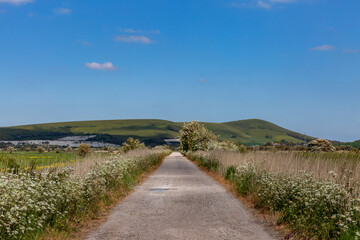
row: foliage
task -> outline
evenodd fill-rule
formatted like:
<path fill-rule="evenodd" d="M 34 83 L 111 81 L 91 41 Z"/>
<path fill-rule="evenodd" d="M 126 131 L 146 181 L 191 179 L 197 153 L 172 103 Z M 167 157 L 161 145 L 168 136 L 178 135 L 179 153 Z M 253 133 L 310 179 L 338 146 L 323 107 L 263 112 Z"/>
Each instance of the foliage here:
<path fill-rule="evenodd" d="M 11 155 L 15 150 L 15 148 L 11 146 L 10 145 L 7 149 L 7 150 Z"/>
<path fill-rule="evenodd" d="M 79 145 L 77 150 L 77 154 L 82 157 L 85 157 L 91 154 L 92 152 L 92 150 L 89 144 L 83 143 Z"/>
<path fill-rule="evenodd" d="M 311 151 L 319 151 L 332 152 L 336 150 L 336 149 L 332 144 L 331 142 L 325 139 L 316 139 L 309 142 L 308 147 L 309 147 Z"/>
<path fill-rule="evenodd" d="M 239 150 L 239 146 L 234 143 L 235 142 L 229 141 L 220 141 L 222 142 L 216 141 L 212 141 L 210 146 L 209 149 L 218 150 L 234 151 L 238 151 Z"/>
<path fill-rule="evenodd" d="M 10 239 L 35 239 L 46 227 L 59 228 L 63 228 L 68 225 L 70 221 L 78 221 L 87 211 L 95 212 L 99 209 L 98 205 L 99 201 L 108 197 L 111 191 L 128 188 L 137 176 L 151 167 L 159 164 L 161 159 L 170 152 L 157 152 L 143 156 L 138 156 L 122 158 L 116 158 L 94 166 L 91 171 L 84 175 L 72 175 L 70 169 L 64 169 L 59 172 L 51 171 L 47 174 L 43 175 L 35 175 L 28 172 L 12 173 L 0 177 L 0 238 L 5 240 Z"/>
<path fill-rule="evenodd" d="M 170 150 L 170 146 L 168 145 L 158 145 L 153 148 L 155 150 Z"/>
<path fill-rule="evenodd" d="M 329 181 L 320 181 L 311 174 L 306 172 L 298 175 L 291 175 L 284 173 L 278 174 L 272 173 L 261 168 L 254 162 L 245 162 L 237 166 L 232 165 L 225 167 L 220 160 L 201 153 L 188 153 L 187 157 L 192 160 L 198 161 L 201 165 L 206 167 L 211 170 L 218 171 L 233 183 L 239 193 L 246 195 L 252 195 L 252 198 L 255 202 L 256 207 L 270 209 L 271 211 L 280 213 L 279 223 L 284 222 L 289 224 L 299 237 L 307 239 L 356 239 L 360 234 L 360 200 L 354 197 L 347 183 L 342 184 Z M 218 165 L 216 168 L 210 166 Z M 331 171 L 330 174 L 336 174 Z"/>
<path fill-rule="evenodd" d="M 64 151 L 69 153 L 73 152 L 73 150 L 71 146 L 67 146 Z"/>
<path fill-rule="evenodd" d="M 45 150 L 42 146 L 38 146 L 37 149 L 38 153 L 44 153 L 45 151 Z"/>
<path fill-rule="evenodd" d="M 203 125 L 196 121 L 191 121 L 193 122 L 189 122 L 185 123 L 180 131 L 180 135 L 181 149 L 184 151 L 190 151 L 205 150 L 209 149 L 213 142 L 214 142 L 218 139 L 217 138 L 213 133 L 206 129 Z"/>
<path fill-rule="evenodd" d="M 127 141 L 122 144 L 121 150 L 126 153 L 127 152 L 131 150 L 140 149 L 145 148 L 145 144 L 140 142 L 138 139 L 135 139 L 131 137 L 127 139 Z"/>
<path fill-rule="evenodd" d="M 239 152 L 244 153 L 245 153 L 249 150 L 248 149 L 245 145 L 240 144 L 239 146 L 238 144 L 238 148 Z"/>

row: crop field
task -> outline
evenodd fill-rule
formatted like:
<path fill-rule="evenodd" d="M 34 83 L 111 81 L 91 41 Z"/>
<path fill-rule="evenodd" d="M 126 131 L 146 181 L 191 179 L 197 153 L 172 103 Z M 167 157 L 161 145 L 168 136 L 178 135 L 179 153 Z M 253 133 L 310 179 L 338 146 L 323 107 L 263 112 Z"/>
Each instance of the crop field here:
<path fill-rule="evenodd" d="M 12 165 L 16 164 L 20 169 L 24 169 L 32 167 L 38 170 L 50 168 L 63 167 L 76 164 L 85 160 L 75 152 L 69 152 L 61 151 L 58 153 L 54 151 L 40 153 L 36 151 L 17 151 L 10 153 L 6 151 L 2 151 L 0 154 L 0 168 L 4 170 L 11 168 Z M 99 152 L 95 152 L 92 158 L 100 158 L 107 157 L 108 153 Z"/>
<path fill-rule="evenodd" d="M 308 239 L 357 239 L 360 235 L 360 154 L 352 152 L 333 152 L 329 153 L 321 152 L 302 152 L 292 151 L 288 152 L 276 151 L 252 151 L 245 153 L 226 151 L 203 151 L 187 154 L 188 158 L 195 161 L 209 170 L 219 173 L 233 184 L 238 193 L 249 198 L 257 208 L 263 208 L 277 214 L 278 223 L 285 223 L 290 227 L 297 237 Z"/>

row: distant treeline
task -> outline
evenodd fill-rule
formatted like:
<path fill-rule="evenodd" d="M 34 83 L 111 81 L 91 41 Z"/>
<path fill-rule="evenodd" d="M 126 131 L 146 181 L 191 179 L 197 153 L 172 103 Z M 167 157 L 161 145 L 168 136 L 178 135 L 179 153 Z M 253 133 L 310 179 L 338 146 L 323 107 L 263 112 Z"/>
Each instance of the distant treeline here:
<path fill-rule="evenodd" d="M 0 140 L 5 141 L 15 141 L 38 140 L 57 140 L 57 139 L 69 136 L 79 136 L 96 135 L 95 137 L 87 139 L 88 141 L 99 142 L 104 142 L 119 145 L 123 144 L 129 137 L 134 137 L 132 138 L 138 139 L 143 142 L 148 146 L 153 146 L 166 144 L 164 140 L 172 137 L 165 135 L 160 135 L 155 137 L 149 138 L 145 138 L 133 135 L 112 135 L 108 134 L 88 133 L 80 133 L 62 132 L 40 131 L 36 131 L 20 129 L 7 129 L 7 132 L 5 136 L 0 135 Z M 179 131 L 173 126 L 168 126 L 174 131 Z"/>

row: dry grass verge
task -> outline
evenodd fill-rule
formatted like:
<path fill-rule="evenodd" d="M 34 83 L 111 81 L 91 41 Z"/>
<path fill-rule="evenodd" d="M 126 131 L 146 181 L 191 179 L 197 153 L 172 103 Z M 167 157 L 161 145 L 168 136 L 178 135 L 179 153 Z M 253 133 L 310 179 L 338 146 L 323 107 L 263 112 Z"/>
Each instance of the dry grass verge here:
<path fill-rule="evenodd" d="M 120 203 L 133 193 L 134 189 L 132 188 L 127 188 L 125 189 L 121 188 L 115 191 L 107 193 L 109 197 L 106 201 L 99 202 L 99 207 L 100 211 L 96 213 L 91 213 L 85 216 L 80 221 L 71 223 L 67 231 L 60 231 L 57 229 L 47 229 L 41 239 L 44 240 L 81 240 L 86 239 L 89 233 L 95 230 L 99 227 L 105 222 L 111 214 L 114 207 Z M 136 177 L 134 186 L 138 186 L 145 182 L 148 177 L 152 175 L 162 163 L 165 157 L 159 163 L 137 177 Z"/>
<path fill-rule="evenodd" d="M 277 223 L 288 225 L 292 230 L 295 237 L 307 239 L 357 239 L 360 235 L 360 201 L 357 197 L 359 193 L 356 179 L 358 175 L 349 169 L 344 169 L 341 177 L 337 179 L 333 172 L 342 170 L 341 164 L 358 168 L 356 157 L 352 155 L 347 159 L 342 155 L 314 155 L 305 162 L 303 153 L 296 153 L 296 155 L 284 155 L 277 152 L 262 154 L 263 159 L 259 159 L 259 153 L 243 154 L 228 152 L 196 152 L 187 154 L 188 158 L 197 162 L 207 170 L 217 172 L 232 183 L 239 194 L 251 200 L 255 207 L 278 215 Z M 331 172 L 327 174 L 331 176 L 326 178 L 322 169 L 328 163 L 333 163 Z M 289 168 L 286 164 L 293 166 Z"/>

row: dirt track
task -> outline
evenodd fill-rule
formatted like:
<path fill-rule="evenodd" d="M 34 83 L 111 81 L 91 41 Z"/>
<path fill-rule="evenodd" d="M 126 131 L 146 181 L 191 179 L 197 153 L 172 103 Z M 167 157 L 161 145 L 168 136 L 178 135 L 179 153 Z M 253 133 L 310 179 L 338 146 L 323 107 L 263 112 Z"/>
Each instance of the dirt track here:
<path fill-rule="evenodd" d="M 107 221 L 98 229 L 89 235 L 88 240 L 129 239 L 251 239 L 263 240 L 276 239 L 275 235 L 266 229 L 258 220 L 254 219 L 245 207 L 235 198 L 227 193 L 225 189 L 205 174 L 196 166 L 178 153 L 174 153 L 167 157 L 162 165 L 152 176 L 132 194 L 116 207 Z"/>

